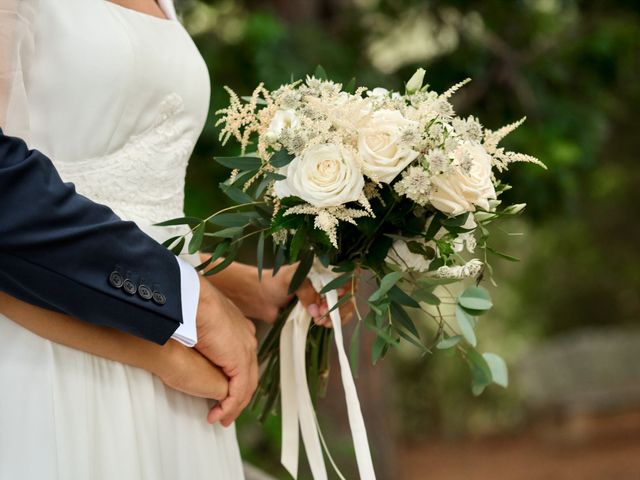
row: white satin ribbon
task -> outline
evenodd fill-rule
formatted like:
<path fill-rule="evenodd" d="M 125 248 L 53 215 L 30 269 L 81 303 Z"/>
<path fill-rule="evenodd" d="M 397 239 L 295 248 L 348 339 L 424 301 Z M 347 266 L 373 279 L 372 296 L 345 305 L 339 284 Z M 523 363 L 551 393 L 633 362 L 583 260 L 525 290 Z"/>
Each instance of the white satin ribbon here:
<path fill-rule="evenodd" d="M 328 478 L 323 456 L 319 429 L 310 395 L 306 374 L 306 365 L 305 354 L 307 333 L 312 319 L 303 306 L 299 302 L 289 315 L 281 333 L 280 342 L 280 372 L 282 423 L 282 441 L 281 462 L 294 479 L 298 477 L 299 433 L 301 432 L 304 446 L 314 480 L 324 480 Z M 375 475 L 367 435 L 354 381 L 344 346 L 341 320 L 338 308 L 329 313 L 333 327 L 348 415 L 360 478 L 362 480 L 375 480 Z M 337 276 L 317 262 L 308 275 L 315 289 L 319 291 Z M 325 295 L 330 310 L 339 300 L 335 289 Z"/>

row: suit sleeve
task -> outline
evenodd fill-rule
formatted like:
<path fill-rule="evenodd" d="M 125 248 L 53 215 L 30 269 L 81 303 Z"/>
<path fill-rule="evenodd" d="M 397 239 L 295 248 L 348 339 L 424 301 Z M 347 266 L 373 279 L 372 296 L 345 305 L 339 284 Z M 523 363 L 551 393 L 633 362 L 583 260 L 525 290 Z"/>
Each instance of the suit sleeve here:
<path fill-rule="evenodd" d="M 81 320 L 118 329 L 158 343 L 166 342 L 182 322 L 181 275 L 179 266 L 174 255 L 136 227 L 134 223 L 121 220 L 107 207 L 95 203 L 77 193 L 73 185 L 64 183 L 49 159 L 36 150 L 29 150 L 22 140 L 4 135 L 0 129 L 0 289 L 24 301 L 73 316 Z"/>

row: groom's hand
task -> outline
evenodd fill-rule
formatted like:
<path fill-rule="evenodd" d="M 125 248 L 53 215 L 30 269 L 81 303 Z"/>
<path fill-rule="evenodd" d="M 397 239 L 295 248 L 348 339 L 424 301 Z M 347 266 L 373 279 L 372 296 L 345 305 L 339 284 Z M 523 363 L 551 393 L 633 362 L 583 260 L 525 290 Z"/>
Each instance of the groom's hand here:
<path fill-rule="evenodd" d="M 197 315 L 198 342 L 195 348 L 216 365 L 220 367 L 229 378 L 229 395 L 210 410 L 207 420 L 211 423 L 219 421 L 225 426 L 229 426 L 248 404 L 257 386 L 258 378 L 257 351 L 257 343 L 254 324 L 244 316 L 234 304 L 217 290 L 204 278 L 200 276 L 200 297 Z"/>

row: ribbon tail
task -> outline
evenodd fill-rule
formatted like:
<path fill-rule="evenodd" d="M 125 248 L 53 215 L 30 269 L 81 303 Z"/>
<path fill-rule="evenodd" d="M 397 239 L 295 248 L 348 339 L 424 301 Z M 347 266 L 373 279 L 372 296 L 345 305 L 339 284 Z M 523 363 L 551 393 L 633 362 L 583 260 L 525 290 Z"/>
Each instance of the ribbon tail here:
<path fill-rule="evenodd" d="M 359 473 L 361 480 L 376 480 L 366 429 L 357 392 L 346 352 L 344 348 L 341 319 L 339 309 L 330 311 L 330 316 L 334 330 L 335 341 L 338 352 L 338 357 L 346 403 L 348 416 Z M 338 296 L 336 290 L 328 291 L 326 297 L 329 308 L 331 309 L 338 303 Z M 326 285 L 332 278 L 323 275 L 322 283 Z"/>
<path fill-rule="evenodd" d="M 281 463 L 293 478 L 297 479 L 299 455 L 298 404 L 294 377 L 293 354 L 293 328 L 297 305 L 289 315 L 281 332 L 279 343 L 280 351 L 280 367 L 281 411 L 282 439 L 281 452 Z"/>

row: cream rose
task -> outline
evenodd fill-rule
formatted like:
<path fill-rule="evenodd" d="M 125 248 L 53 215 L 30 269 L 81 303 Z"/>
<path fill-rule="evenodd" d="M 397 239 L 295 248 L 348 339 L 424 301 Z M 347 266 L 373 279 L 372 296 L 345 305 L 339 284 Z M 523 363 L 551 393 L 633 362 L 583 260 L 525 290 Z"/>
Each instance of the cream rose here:
<path fill-rule="evenodd" d="M 274 193 L 279 199 L 291 196 L 297 196 L 315 207 L 326 207 L 342 205 L 360 199 L 364 186 L 364 178 L 353 155 L 349 151 L 341 149 L 332 143 L 312 146 L 301 155 L 297 157 L 281 171 L 288 178 L 275 182 Z"/>
<path fill-rule="evenodd" d="M 299 121 L 294 110 L 289 109 L 287 110 L 278 110 L 274 115 L 268 127 L 266 134 L 272 138 L 278 138 L 285 128 L 295 128 L 299 126 Z"/>
<path fill-rule="evenodd" d="M 437 209 L 443 212 L 454 216 L 470 211 L 475 211 L 477 206 L 486 210 L 490 209 L 489 200 L 497 198 L 491 174 L 492 163 L 491 158 L 482 145 L 471 142 L 464 142 L 457 147 L 453 154 L 454 158 L 450 169 L 446 172 L 432 177 L 432 187 L 430 195 L 430 202 Z"/>
<path fill-rule="evenodd" d="M 383 109 L 373 113 L 368 121 L 360 130 L 358 138 L 358 153 L 363 165 L 363 172 L 373 179 L 385 183 L 389 183 L 410 163 L 415 160 L 419 153 L 402 144 L 401 135 L 404 129 L 417 126 L 416 122 L 404 118 L 400 112 L 396 111 Z"/>

